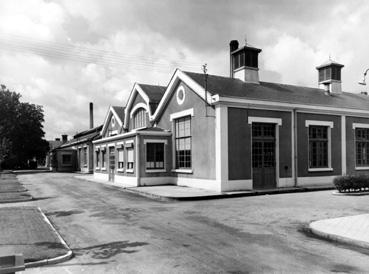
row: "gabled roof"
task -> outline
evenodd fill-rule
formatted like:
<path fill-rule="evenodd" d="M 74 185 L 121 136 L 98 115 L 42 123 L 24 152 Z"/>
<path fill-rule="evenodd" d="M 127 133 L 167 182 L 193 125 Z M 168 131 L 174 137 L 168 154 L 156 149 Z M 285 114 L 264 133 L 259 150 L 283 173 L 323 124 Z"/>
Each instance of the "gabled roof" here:
<path fill-rule="evenodd" d="M 149 99 L 149 104 L 151 113 L 154 113 L 157 107 L 165 92 L 166 88 L 167 87 L 156 85 L 138 84 L 141 88 L 146 94 Z"/>
<path fill-rule="evenodd" d="M 125 115 L 125 107 L 114 106 L 110 106 L 106 115 L 102 129 L 100 133 L 100 135 L 103 135 L 106 131 L 109 125 L 109 122 L 112 115 L 114 115 L 115 119 L 122 128 L 123 124 L 123 123 Z"/>
<path fill-rule="evenodd" d="M 115 112 L 119 118 L 122 123 L 124 120 L 124 112 L 125 108 L 124 107 L 116 106 L 112 106 L 112 108 Z"/>
<path fill-rule="evenodd" d="M 323 106 L 339 108 L 343 108 L 369 110 L 369 96 L 366 95 L 344 92 L 340 94 L 333 94 L 327 95 L 323 89 L 298 86 L 265 82 L 260 82 L 260 84 L 246 83 L 238 79 L 213 75 L 208 75 L 207 89 L 212 95 L 216 94 L 223 97 L 243 98 L 245 99 L 267 101 L 296 104 Z M 186 74 L 203 88 L 205 87 L 204 78 L 204 74 L 189 72 L 183 72 Z"/>
<path fill-rule="evenodd" d="M 75 135 L 73 139 L 69 140 L 63 144 L 56 148 L 57 149 L 62 149 L 70 147 L 88 142 L 90 142 L 97 139 L 100 135 L 100 132 L 102 128 L 102 125 L 99 126 L 88 130 L 86 130 L 81 132 Z"/>

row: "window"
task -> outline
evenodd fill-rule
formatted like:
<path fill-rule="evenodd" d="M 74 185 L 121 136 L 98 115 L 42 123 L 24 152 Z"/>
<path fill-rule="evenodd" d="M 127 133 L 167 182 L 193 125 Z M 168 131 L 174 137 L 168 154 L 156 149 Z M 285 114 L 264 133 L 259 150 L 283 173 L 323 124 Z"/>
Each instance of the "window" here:
<path fill-rule="evenodd" d="M 191 140 L 191 116 L 185 116 L 187 117 L 180 118 L 175 120 L 175 152 L 176 168 L 191 168 L 191 145 L 192 147 Z"/>
<path fill-rule="evenodd" d="M 102 168 L 106 168 L 106 150 L 105 149 L 101 151 L 101 155 L 102 159 L 101 161 L 102 165 Z"/>
<path fill-rule="evenodd" d="M 365 166 L 369 166 L 369 128 L 356 128 L 355 131 L 356 152 L 356 166 L 360 166 L 361 167 Z"/>
<path fill-rule="evenodd" d="M 127 147 L 127 169 L 132 170 L 133 170 L 134 166 L 134 151 L 133 147 L 129 147 L 128 149 Z"/>
<path fill-rule="evenodd" d="M 87 166 L 87 147 L 83 148 L 83 165 L 86 166 Z"/>
<path fill-rule="evenodd" d="M 139 128 L 146 127 L 146 110 L 142 108 L 141 108 L 137 110 L 133 117 L 133 128 Z"/>
<path fill-rule="evenodd" d="M 94 153 L 96 153 L 95 163 L 95 167 L 98 168 L 99 168 L 100 164 L 100 157 L 99 159 L 100 155 L 100 151 L 98 150 Z"/>
<path fill-rule="evenodd" d="M 121 148 L 117 150 L 118 152 L 118 170 L 121 169 L 125 168 L 124 167 L 124 150 L 125 149 Z"/>
<path fill-rule="evenodd" d="M 164 143 L 147 143 L 146 146 L 146 169 L 150 170 L 155 169 L 164 169 Z"/>
<path fill-rule="evenodd" d="M 309 168 L 320 168 L 329 167 L 328 164 L 328 126 L 309 126 Z"/>
<path fill-rule="evenodd" d="M 62 157 L 62 164 L 65 165 L 70 165 L 72 161 L 72 155 L 70 154 L 63 154 Z"/>

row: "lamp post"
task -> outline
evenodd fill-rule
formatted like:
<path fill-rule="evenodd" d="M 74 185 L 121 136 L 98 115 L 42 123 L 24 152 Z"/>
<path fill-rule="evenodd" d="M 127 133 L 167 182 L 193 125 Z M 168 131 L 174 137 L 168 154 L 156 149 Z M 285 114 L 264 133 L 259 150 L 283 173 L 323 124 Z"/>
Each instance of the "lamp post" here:
<path fill-rule="evenodd" d="M 362 85 L 366 85 L 366 83 L 365 79 L 367 74 L 369 70 L 369 68 L 367 69 L 366 69 L 363 75 L 363 77 L 362 81 L 357 82 Z"/>

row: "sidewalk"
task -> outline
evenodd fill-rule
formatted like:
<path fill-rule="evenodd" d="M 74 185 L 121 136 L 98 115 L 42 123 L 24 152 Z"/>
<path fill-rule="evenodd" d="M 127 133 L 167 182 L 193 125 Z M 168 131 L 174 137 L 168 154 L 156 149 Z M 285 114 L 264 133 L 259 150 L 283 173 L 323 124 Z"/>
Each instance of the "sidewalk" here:
<path fill-rule="evenodd" d="M 109 186 L 121 188 L 129 192 L 154 199 L 166 201 L 189 201 L 198 200 L 215 199 L 239 197 L 261 195 L 266 195 L 286 193 L 303 192 L 311 191 L 328 190 L 334 189 L 334 185 L 328 186 L 323 186 L 319 185 L 306 187 L 290 187 L 274 189 L 258 190 L 233 191 L 231 192 L 219 192 L 196 188 L 182 186 L 170 185 L 148 186 L 137 187 L 128 185 L 120 184 L 94 179 L 93 175 L 79 175 L 74 178 L 105 184 Z"/>
<path fill-rule="evenodd" d="M 72 255 L 71 251 L 40 209 L 33 207 L 5 207 L 0 209 L 0 256 L 16 254 L 23 254 L 26 267 L 33 267 L 45 264 L 56 263 L 69 259 Z"/>
<path fill-rule="evenodd" d="M 357 246 L 367 248 L 369 248 L 369 214 L 359 215 L 353 216 L 336 218 L 317 221 L 310 223 L 309 227 L 312 233 L 318 236 L 326 239 Z"/>
<path fill-rule="evenodd" d="M 32 196 L 28 193 L 27 189 L 20 183 L 16 177 L 16 175 L 10 172 L 4 171 L 0 173 L 0 203 L 4 203 L 21 202 L 28 201 L 32 200 Z"/>

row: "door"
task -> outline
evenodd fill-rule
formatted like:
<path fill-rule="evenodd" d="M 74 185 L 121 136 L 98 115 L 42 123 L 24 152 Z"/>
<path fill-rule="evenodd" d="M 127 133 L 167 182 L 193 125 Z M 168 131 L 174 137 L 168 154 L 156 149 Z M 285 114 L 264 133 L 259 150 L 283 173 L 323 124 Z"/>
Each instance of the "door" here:
<path fill-rule="evenodd" d="M 113 147 L 109 147 L 109 181 L 114 182 L 115 168 L 115 148 Z"/>
<path fill-rule="evenodd" d="M 276 157 L 275 124 L 265 123 L 252 123 L 252 169 L 253 189 L 268 189 L 276 187 Z"/>

